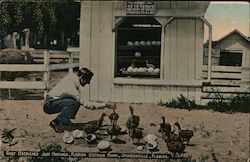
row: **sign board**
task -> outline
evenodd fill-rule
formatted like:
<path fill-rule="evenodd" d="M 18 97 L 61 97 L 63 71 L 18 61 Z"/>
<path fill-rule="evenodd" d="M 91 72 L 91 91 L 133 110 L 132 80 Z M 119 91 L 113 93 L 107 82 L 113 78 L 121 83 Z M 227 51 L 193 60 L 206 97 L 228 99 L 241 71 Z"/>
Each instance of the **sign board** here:
<path fill-rule="evenodd" d="M 155 13 L 155 2 L 149 1 L 127 1 L 126 6 L 126 14 L 129 15 L 154 15 Z"/>

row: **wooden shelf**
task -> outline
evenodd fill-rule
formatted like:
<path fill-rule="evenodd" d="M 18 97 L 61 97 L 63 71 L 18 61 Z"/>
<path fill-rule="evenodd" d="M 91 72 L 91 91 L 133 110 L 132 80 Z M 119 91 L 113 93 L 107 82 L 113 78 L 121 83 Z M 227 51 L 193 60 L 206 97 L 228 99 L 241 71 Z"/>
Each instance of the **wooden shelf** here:
<path fill-rule="evenodd" d="M 142 56 L 138 57 L 134 56 L 118 56 L 119 59 L 135 59 L 139 60 L 144 59 L 144 60 L 151 59 L 157 59 L 160 57 L 158 56 Z"/>
<path fill-rule="evenodd" d="M 130 31 L 137 30 L 161 30 L 161 27 L 143 27 L 131 28 L 133 27 L 129 28 L 130 27 L 126 28 L 118 28 L 118 30 L 132 30 Z"/>
<path fill-rule="evenodd" d="M 123 71 L 122 73 L 123 75 L 134 76 L 159 76 L 160 74 L 160 72 L 157 73 L 153 72 L 149 73 L 151 72 L 133 72 Z"/>
<path fill-rule="evenodd" d="M 120 50 L 160 50 L 161 45 L 156 45 L 146 46 L 148 45 L 142 46 L 132 46 L 122 45 L 118 45 L 117 49 Z"/>

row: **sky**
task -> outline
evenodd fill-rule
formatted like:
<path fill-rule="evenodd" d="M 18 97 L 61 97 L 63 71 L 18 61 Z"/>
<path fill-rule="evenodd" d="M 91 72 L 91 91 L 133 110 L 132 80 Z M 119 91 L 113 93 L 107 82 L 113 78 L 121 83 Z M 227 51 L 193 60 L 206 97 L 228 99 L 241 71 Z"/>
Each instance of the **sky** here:
<path fill-rule="evenodd" d="M 217 40 L 226 35 L 235 29 L 237 29 L 241 32 L 248 37 L 250 36 L 250 7 L 249 2 L 244 1 L 246 2 L 228 1 L 215 1 L 217 2 L 211 1 L 209 6 L 206 12 L 205 17 L 212 25 L 213 31 L 212 40 L 216 41 Z"/>

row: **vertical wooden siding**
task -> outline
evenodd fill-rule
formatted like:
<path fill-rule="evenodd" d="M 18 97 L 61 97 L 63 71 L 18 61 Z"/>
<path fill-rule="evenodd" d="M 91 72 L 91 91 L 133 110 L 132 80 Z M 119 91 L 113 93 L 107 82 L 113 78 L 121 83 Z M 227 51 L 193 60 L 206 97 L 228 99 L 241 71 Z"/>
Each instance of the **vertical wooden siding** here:
<path fill-rule="evenodd" d="M 171 23 L 167 25 L 165 31 L 166 31 L 165 38 L 165 51 L 164 55 L 166 56 L 164 62 L 164 78 L 168 80 L 192 80 L 201 79 L 202 72 L 201 69 L 202 65 L 203 43 L 203 22 L 198 19 L 174 19 Z"/>
<path fill-rule="evenodd" d="M 81 34 L 80 39 L 80 52 L 81 50 L 80 57 L 80 67 L 85 67 L 90 68 L 91 52 L 91 34 L 92 28 L 91 24 L 92 18 L 92 6 L 90 1 L 84 1 L 84 4 L 82 1 L 81 6 L 81 12 L 80 31 Z M 90 87 L 89 86 L 85 86 L 85 87 L 81 89 L 82 95 L 81 97 L 85 99 L 89 99 L 90 89 Z"/>
<path fill-rule="evenodd" d="M 100 59 L 100 36 L 100 27 L 101 23 L 100 14 L 101 16 L 100 7 L 100 1 L 93 1 L 91 5 L 92 6 L 91 17 L 92 28 L 91 35 L 91 54 L 90 67 L 94 74 L 94 76 L 91 82 L 90 97 L 91 100 L 95 100 L 95 101 L 99 99 L 99 77 L 100 71 L 99 67 Z"/>
<path fill-rule="evenodd" d="M 100 46 L 100 63 L 99 61 L 100 66 L 99 71 L 100 71 L 99 78 L 99 99 L 102 101 L 106 101 L 110 100 L 111 96 L 111 92 L 112 78 L 113 78 L 112 73 L 113 69 L 112 66 L 114 59 L 113 55 L 114 51 L 114 45 L 113 47 L 114 41 L 112 36 L 113 34 L 112 30 L 113 14 L 113 2 L 111 1 L 101 1 L 101 22 L 100 39 L 101 37 Z"/>
<path fill-rule="evenodd" d="M 89 96 L 90 100 L 99 101 L 105 101 L 143 103 L 155 103 L 161 100 L 166 101 L 183 94 L 198 101 L 201 90 L 201 88 L 166 86 L 120 85 L 113 85 L 114 55 L 115 33 L 111 32 L 114 20 L 114 11 L 119 7 L 124 6 L 124 3 L 111 1 L 84 1 L 82 6 L 81 29 L 81 66 L 86 66 L 91 68 L 95 74 L 90 86 Z M 192 19 L 176 19 L 166 26 L 165 31 L 164 70 L 164 79 L 169 80 L 193 80 L 201 78 L 202 51 L 203 37 L 203 24 L 200 20 Z M 171 8 L 178 8 L 180 4 L 174 3 L 171 2 Z M 184 8 L 189 7 L 191 3 L 185 3 Z M 87 92 L 84 87 L 84 91 L 85 97 Z"/>
<path fill-rule="evenodd" d="M 196 19 L 195 22 L 195 37 L 194 37 L 196 41 L 195 42 L 195 59 L 194 57 L 195 61 L 195 79 L 197 80 L 201 80 L 202 78 L 202 72 L 201 68 L 203 63 L 203 47 L 204 31 L 204 25 L 202 21 L 198 19 Z"/>
<path fill-rule="evenodd" d="M 173 99 L 175 99 L 181 94 L 182 94 L 190 98 L 190 99 L 194 99 L 198 102 L 200 102 L 201 90 L 201 88 L 194 88 L 180 87 L 160 86 L 143 86 L 137 85 L 139 86 L 133 85 L 114 85 L 113 89 L 114 89 L 113 93 L 115 94 L 111 95 L 115 97 L 109 101 L 120 102 L 143 103 L 156 103 L 160 101 L 160 100 L 165 101 Z"/>
<path fill-rule="evenodd" d="M 113 45 L 114 43 L 112 35 L 113 35 L 112 31 L 113 13 L 113 2 L 111 1 L 106 2 L 102 1 L 94 1 L 91 3 L 92 7 L 92 15 L 91 22 L 92 26 L 91 37 L 91 57 L 90 61 L 91 69 L 94 73 L 94 77 L 91 84 L 90 99 L 96 101 L 109 101 L 111 97 L 112 73 L 113 54 L 114 49 Z"/>

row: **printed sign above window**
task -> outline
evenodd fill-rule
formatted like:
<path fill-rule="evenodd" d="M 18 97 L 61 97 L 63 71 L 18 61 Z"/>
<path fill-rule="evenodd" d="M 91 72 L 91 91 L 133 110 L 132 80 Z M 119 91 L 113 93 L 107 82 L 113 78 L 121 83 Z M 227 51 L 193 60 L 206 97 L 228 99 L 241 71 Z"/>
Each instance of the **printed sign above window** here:
<path fill-rule="evenodd" d="M 149 1 L 127 1 L 126 6 L 126 14 L 129 15 L 154 15 L 155 13 L 155 2 Z"/>

